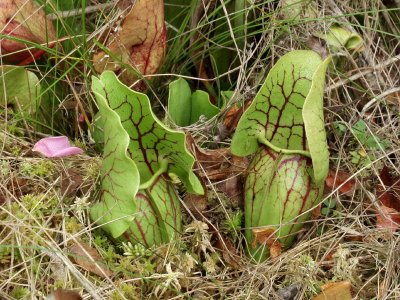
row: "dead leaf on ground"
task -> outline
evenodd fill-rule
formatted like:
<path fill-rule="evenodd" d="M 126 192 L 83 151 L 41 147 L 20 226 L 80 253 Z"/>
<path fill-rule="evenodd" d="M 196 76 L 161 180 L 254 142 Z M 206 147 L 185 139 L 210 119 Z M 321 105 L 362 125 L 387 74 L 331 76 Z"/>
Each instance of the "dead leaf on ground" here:
<path fill-rule="evenodd" d="M 398 107 L 400 107 L 400 93 L 399 91 L 395 91 L 397 92 L 394 92 L 386 96 L 386 100 L 389 104 L 396 105 Z"/>
<path fill-rule="evenodd" d="M 392 208 L 400 212 L 400 176 L 396 177 L 392 176 L 389 171 L 389 168 L 385 166 L 381 171 L 380 178 L 384 186 L 380 183 L 377 184 L 376 191 L 377 197 L 383 205 L 388 206 L 386 207 Z"/>
<path fill-rule="evenodd" d="M 328 283 L 322 286 L 321 287 L 322 292 L 313 298 L 313 300 L 350 300 L 352 299 L 351 290 L 351 283 L 348 281 L 342 281 L 340 282 L 334 282 Z"/>
<path fill-rule="evenodd" d="M 240 119 L 242 115 L 247 109 L 250 105 L 253 102 L 249 99 L 244 102 L 244 105 L 240 105 L 236 103 L 232 106 L 226 114 L 222 126 L 220 126 L 219 131 L 220 139 L 223 140 L 228 136 L 235 130 Z"/>
<path fill-rule="evenodd" d="M 166 44 L 166 27 L 164 23 L 164 0 L 137 0 L 122 22 L 108 38 L 107 47 L 110 55 L 103 50 L 93 56 L 95 70 L 100 73 L 106 70 L 111 70 L 120 74 L 120 80 L 126 84 L 131 85 L 139 79 L 138 73 L 142 75 L 148 75 L 155 74 L 160 66 L 165 56 Z M 144 90 L 146 85 L 142 82 L 132 87 L 138 90 Z M 129 65 L 134 67 L 137 72 L 128 69 L 123 65 Z"/>
<path fill-rule="evenodd" d="M 254 228 L 253 230 L 252 228 L 253 236 L 253 241 L 251 246 L 254 248 L 258 245 L 257 244 L 265 245 L 269 247 L 270 253 L 271 258 L 275 258 L 279 256 L 281 254 L 282 250 L 282 244 L 281 244 L 276 236 L 276 230 L 272 228 Z"/>
<path fill-rule="evenodd" d="M 61 194 L 64 196 L 76 196 L 79 189 L 82 185 L 84 180 L 82 175 L 79 169 L 73 168 L 68 168 L 62 173 L 61 180 Z"/>
<path fill-rule="evenodd" d="M 400 226 L 400 213 L 396 210 L 392 208 L 387 207 L 383 205 L 380 205 L 380 210 L 382 210 L 377 213 L 376 219 L 377 218 L 376 224 L 377 228 L 388 229 L 393 233 L 397 231 Z"/>
<path fill-rule="evenodd" d="M 383 183 L 378 183 L 376 189 L 376 193 L 377 197 L 380 202 L 379 209 L 377 209 L 377 228 L 384 228 L 388 229 L 392 232 L 395 233 L 400 226 L 400 178 L 391 175 L 388 167 L 384 166 L 380 174 L 380 178 Z"/>
<path fill-rule="evenodd" d="M 0 33 L 6 37 L 0 39 L 0 52 L 2 56 L 2 62 L 12 64 L 26 65 L 43 55 L 44 51 L 40 49 L 27 49 L 32 47 L 22 42 L 6 38 L 7 36 L 19 38 L 33 43 L 42 44 L 55 42 L 56 36 L 56 32 L 51 20 L 47 19 L 43 10 L 32 0 L 4 0 L 0 2 Z M 47 47 L 52 47 L 49 43 Z"/>
<path fill-rule="evenodd" d="M 223 260 L 232 267 L 236 269 L 240 266 L 240 257 L 237 252 L 236 249 L 230 239 L 220 234 L 216 233 L 215 234 L 215 240 L 214 247 L 220 251 L 222 255 Z"/>
<path fill-rule="evenodd" d="M 194 214 L 197 217 L 201 216 L 203 213 L 207 208 L 207 194 L 203 195 L 197 195 L 189 193 L 188 193 L 184 196 L 183 200 L 190 212 Z"/>
<path fill-rule="evenodd" d="M 85 270 L 104 278 L 114 276 L 113 272 L 109 269 L 102 263 L 103 259 L 95 248 L 93 248 L 81 241 L 77 241 L 77 242 L 68 247 L 72 257 L 76 264 L 77 264 Z"/>
<path fill-rule="evenodd" d="M 82 300 L 82 297 L 77 293 L 73 291 L 69 290 L 62 289 L 58 289 L 46 297 L 46 300 Z"/>
<path fill-rule="evenodd" d="M 221 148 L 213 150 L 205 149 L 198 146 L 196 142 L 190 134 L 186 134 L 186 143 L 187 147 L 192 153 L 196 159 L 197 168 L 201 173 L 201 169 L 207 170 L 211 170 L 220 169 L 223 164 L 229 164 L 229 160 L 231 155 L 229 148 Z"/>
<path fill-rule="evenodd" d="M 355 178 L 351 178 L 351 174 L 341 171 L 332 170 L 330 169 L 328 173 L 328 175 L 325 181 L 325 184 L 328 189 L 331 190 L 339 189 L 340 192 L 345 194 L 347 195 L 351 195 L 355 189 L 356 183 Z"/>

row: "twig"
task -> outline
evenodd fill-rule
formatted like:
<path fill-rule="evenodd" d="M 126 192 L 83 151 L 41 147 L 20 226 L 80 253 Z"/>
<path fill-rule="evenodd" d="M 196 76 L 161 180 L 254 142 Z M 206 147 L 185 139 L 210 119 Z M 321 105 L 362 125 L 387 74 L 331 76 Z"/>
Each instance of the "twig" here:
<path fill-rule="evenodd" d="M 67 11 L 62 11 L 54 13 L 48 14 L 47 17 L 52 20 L 61 19 L 75 16 L 82 15 L 82 13 L 88 14 L 107 9 L 112 8 L 119 1 L 112 1 L 108 3 L 99 4 L 91 6 L 89 6 L 85 8 L 74 9 Z"/>
<path fill-rule="evenodd" d="M 375 103 L 380 100 L 393 93 L 400 92 L 400 87 L 397 87 L 387 90 L 379 95 L 370 100 L 369 102 L 365 104 L 362 110 L 361 115 L 365 114 L 368 109 Z"/>

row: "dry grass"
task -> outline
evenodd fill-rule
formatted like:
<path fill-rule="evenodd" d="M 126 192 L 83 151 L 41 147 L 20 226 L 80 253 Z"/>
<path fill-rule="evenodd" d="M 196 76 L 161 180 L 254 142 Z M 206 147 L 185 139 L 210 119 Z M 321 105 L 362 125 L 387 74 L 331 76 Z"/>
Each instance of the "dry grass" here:
<path fill-rule="evenodd" d="M 350 280 L 355 299 L 400 299 L 400 234 L 376 228 L 376 216 L 379 212 L 375 190 L 383 164 L 390 167 L 395 176 L 400 176 L 400 113 L 400 46 L 399 31 L 400 11 L 387 8 L 391 1 L 319 1 L 315 16 L 295 21 L 283 21 L 280 6 L 272 3 L 258 4 L 255 10 L 267 16 L 256 39 L 244 46 L 246 51 L 236 48 L 240 63 L 224 74 L 219 74 L 217 80 L 231 80 L 235 88 L 235 95 L 231 103 L 252 97 L 258 89 L 271 65 L 285 52 L 305 48 L 310 36 L 317 31 L 326 31 L 335 20 L 351 30 L 359 33 L 364 42 L 365 50 L 357 54 L 341 51 L 341 67 L 329 71 L 325 99 L 325 112 L 331 155 L 331 168 L 348 172 L 357 183 L 357 187 L 348 195 L 336 189 L 326 194 L 324 200 L 334 201 L 336 205 L 327 216 L 321 215 L 308 222 L 294 246 L 277 257 L 258 265 L 251 264 L 245 255 L 242 233 L 227 232 L 233 237 L 237 266 L 231 263 L 215 248 L 210 231 L 221 228 L 224 220 L 231 219 L 239 206 L 215 191 L 215 186 L 209 185 L 210 204 L 201 223 L 194 220 L 192 215 L 185 212 L 185 230 L 180 239 L 144 255 L 126 255 L 129 249 L 106 238 L 89 219 L 87 211 L 91 201 L 95 201 L 98 190 L 98 171 L 101 160 L 88 142 L 85 155 L 64 159 L 47 159 L 34 156 L 30 150 L 36 134 L 25 124 L 15 124 L 9 116 L 1 115 L 0 150 L 0 201 L 6 201 L 0 208 L 0 299 L 43 299 L 55 288 L 60 287 L 77 290 L 87 299 L 278 299 L 279 293 L 289 286 L 298 288 L 297 299 L 309 299 L 317 292 L 320 285 L 332 280 Z M 76 123 L 78 109 L 68 109 L 66 103 L 73 102 L 75 107 L 84 106 L 89 114 L 96 110 L 89 88 L 91 68 L 82 63 L 80 71 L 67 73 L 63 81 L 67 90 L 58 107 L 65 124 Z M 114 272 L 115 276 L 104 278 L 91 274 L 75 264 L 68 247 L 78 241 L 84 241 L 97 249 L 103 258 L 103 262 Z M 188 58 L 183 56 L 181 60 L 167 56 L 166 65 L 171 66 L 167 74 L 159 74 L 156 79 L 160 84 L 152 91 L 161 101 L 172 70 L 180 75 L 191 77 L 185 62 Z M 369 134 L 390 142 L 388 148 L 371 150 L 349 130 L 359 120 L 364 120 Z M 190 131 L 201 141 L 214 141 L 217 134 L 212 129 L 223 118 L 218 118 L 202 128 L 194 127 Z M 116 17 L 109 13 L 98 18 L 91 14 L 89 18 L 97 29 L 88 38 L 88 47 L 84 52 L 93 49 L 93 38 L 100 35 L 106 22 Z M 86 129 L 73 126 L 58 129 L 87 142 Z M 58 64 L 73 58 L 76 54 L 72 51 L 59 59 Z M 335 129 L 338 122 L 344 126 L 342 134 Z M 183 31 L 180 36 L 188 36 L 190 32 Z M 229 138 L 220 142 L 229 145 Z M 82 45 L 76 45 L 76 49 L 82 50 Z M 38 65 L 37 72 L 44 72 Z"/>

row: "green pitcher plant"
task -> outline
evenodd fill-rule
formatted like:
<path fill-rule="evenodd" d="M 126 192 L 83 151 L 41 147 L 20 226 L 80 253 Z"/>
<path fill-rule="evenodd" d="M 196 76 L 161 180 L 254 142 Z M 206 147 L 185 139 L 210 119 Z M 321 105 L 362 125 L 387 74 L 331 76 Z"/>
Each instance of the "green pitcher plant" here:
<path fill-rule="evenodd" d="M 329 168 L 329 157 L 323 113 L 323 96 L 326 70 L 331 58 L 323 60 L 316 52 L 305 50 L 295 50 L 281 57 L 271 69 L 264 83 L 251 104 L 239 121 L 231 146 L 232 153 L 239 156 L 255 154 L 247 170 L 245 185 L 245 234 L 251 256 L 257 261 L 261 261 L 269 256 L 269 248 L 254 236 L 255 229 L 273 229 L 278 242 L 284 247 L 288 247 L 293 243 L 295 236 L 309 216 L 309 211 L 321 198 L 325 179 Z"/>
<path fill-rule="evenodd" d="M 181 229 L 181 211 L 179 198 L 168 174 L 173 174 L 179 178 L 189 192 L 200 194 L 204 193 L 203 186 L 192 170 L 195 160 L 185 146 L 185 134 L 168 128 L 159 121 L 152 111 L 149 99 L 146 95 L 132 90 L 122 83 L 112 71 L 106 71 L 98 78 L 93 76 L 92 83 L 92 90 L 95 95 L 99 109 L 104 138 L 103 159 L 101 170 L 101 188 L 100 201 L 93 205 L 90 211 L 91 218 L 103 229 L 116 239 L 128 240 L 135 243 L 139 243 L 146 247 L 169 242 Z"/>

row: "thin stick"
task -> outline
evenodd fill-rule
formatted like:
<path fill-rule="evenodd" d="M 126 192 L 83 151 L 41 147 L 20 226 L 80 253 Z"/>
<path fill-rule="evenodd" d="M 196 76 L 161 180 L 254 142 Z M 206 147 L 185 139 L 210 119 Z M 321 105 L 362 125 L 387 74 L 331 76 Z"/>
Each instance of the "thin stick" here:
<path fill-rule="evenodd" d="M 84 8 L 75 9 L 67 11 L 62 11 L 54 13 L 48 14 L 47 17 L 51 20 L 62 19 L 70 17 L 82 15 L 82 13 L 88 14 L 107 9 L 112 8 L 118 2 L 116 1 L 110 1 L 112 2 L 101 4 L 99 4 L 91 6 Z"/>

